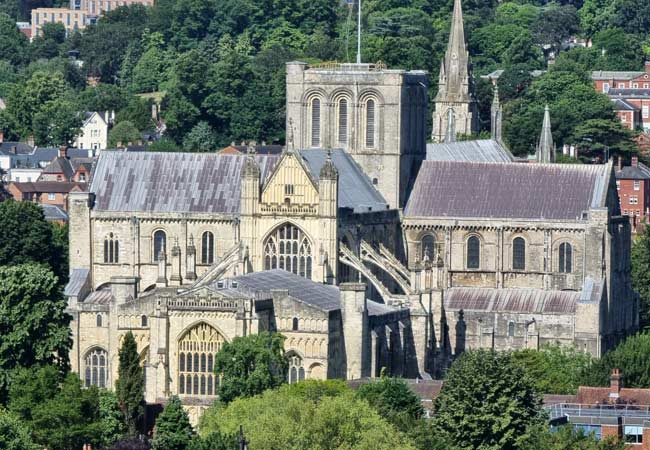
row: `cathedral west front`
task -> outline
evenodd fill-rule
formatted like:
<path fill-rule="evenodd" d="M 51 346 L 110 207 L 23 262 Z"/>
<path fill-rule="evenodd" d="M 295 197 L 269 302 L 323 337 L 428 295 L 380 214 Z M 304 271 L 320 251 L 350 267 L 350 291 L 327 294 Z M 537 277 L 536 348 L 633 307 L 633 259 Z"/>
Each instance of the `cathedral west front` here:
<path fill-rule="evenodd" d="M 455 135 L 475 132 L 478 119 L 462 25 L 462 13 L 456 1 L 449 46 L 441 70 L 434 112 L 433 143 L 427 144 L 427 73 L 398 70 L 367 64 L 327 64 L 312 67 L 300 62 L 287 63 L 287 146 L 281 153 L 258 153 L 253 145 L 243 152 L 206 154 L 102 151 L 94 168 L 89 192 L 70 193 L 70 282 L 66 288 L 73 340 L 71 365 L 87 386 L 114 387 L 121 339 L 129 331 L 134 332 L 144 368 L 146 402 L 158 404 L 173 394 L 180 396 L 194 421 L 215 398 L 219 381 L 214 372 L 214 358 L 221 345 L 237 337 L 265 331 L 282 332 L 290 365 L 287 381 L 334 378 L 353 379 L 378 376 L 382 370 L 399 377 L 422 378 L 436 377 L 455 355 L 469 348 L 517 349 L 558 342 L 598 356 L 638 327 L 637 297 L 630 284 L 630 223 L 620 214 L 612 165 L 554 165 L 550 119 L 544 118 L 537 163 L 517 163 L 500 139 L 500 104 L 493 104 L 493 139 L 456 142 Z"/>

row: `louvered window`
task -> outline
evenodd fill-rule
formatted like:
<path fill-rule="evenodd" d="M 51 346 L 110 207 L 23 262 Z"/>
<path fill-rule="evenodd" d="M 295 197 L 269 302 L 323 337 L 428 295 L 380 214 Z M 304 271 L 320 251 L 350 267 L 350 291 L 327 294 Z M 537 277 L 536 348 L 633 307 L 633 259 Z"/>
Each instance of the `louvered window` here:
<path fill-rule="evenodd" d="M 311 105 L 311 147 L 320 147 L 321 137 L 321 122 L 320 99 L 314 98 Z"/>
<path fill-rule="evenodd" d="M 348 104 L 347 99 L 340 99 L 338 106 L 338 143 L 341 145 L 346 145 L 348 142 Z"/>
<path fill-rule="evenodd" d="M 366 147 L 371 148 L 375 147 L 376 114 L 375 105 L 375 100 L 369 99 L 366 104 Z"/>

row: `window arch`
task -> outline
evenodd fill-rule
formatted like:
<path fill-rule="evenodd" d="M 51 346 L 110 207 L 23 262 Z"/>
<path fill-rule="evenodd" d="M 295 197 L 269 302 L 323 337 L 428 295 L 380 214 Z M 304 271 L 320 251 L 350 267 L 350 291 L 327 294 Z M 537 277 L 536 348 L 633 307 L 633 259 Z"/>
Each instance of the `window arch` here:
<path fill-rule="evenodd" d="M 296 383 L 305 380 L 305 371 L 302 358 L 294 352 L 290 352 L 288 355 L 289 361 L 289 370 L 287 376 L 288 383 Z"/>
<path fill-rule="evenodd" d="M 119 241 L 117 237 L 111 232 L 105 237 L 104 244 L 104 263 L 119 263 Z"/>
<path fill-rule="evenodd" d="M 216 329 L 205 323 L 200 323 L 188 330 L 179 341 L 178 346 L 179 355 L 178 364 L 178 393 L 183 395 L 202 396 L 212 396 L 217 394 L 218 378 L 214 372 L 214 363 L 216 354 L 225 342 L 224 338 Z"/>
<path fill-rule="evenodd" d="M 343 97 L 338 100 L 337 107 L 337 123 L 338 131 L 337 129 L 338 143 L 339 145 L 346 146 L 348 142 L 348 118 L 349 116 L 348 111 L 348 107 L 349 103 L 347 98 Z"/>
<path fill-rule="evenodd" d="M 515 323 L 511 321 L 511 322 L 508 323 L 508 337 L 514 337 L 515 333 Z"/>
<path fill-rule="evenodd" d="M 143 327 L 147 327 L 148 325 L 148 319 L 146 315 L 142 315 L 141 318 L 141 326 Z"/>
<path fill-rule="evenodd" d="M 306 278 L 311 278 L 312 270 L 312 251 L 310 241 L 300 228 L 292 224 L 287 223 L 280 226 L 273 232 L 268 237 L 264 243 L 264 266 L 266 270 L 279 268 L 299 275 Z"/>
<path fill-rule="evenodd" d="M 565 242 L 559 245 L 559 273 L 572 273 L 572 253 L 573 253 L 571 244 Z"/>
<path fill-rule="evenodd" d="M 376 132 L 377 126 L 376 107 L 376 103 L 375 99 L 371 98 L 366 101 L 365 106 L 365 146 L 368 148 L 374 148 L 376 145 Z"/>
<path fill-rule="evenodd" d="M 102 327 L 103 325 L 103 318 L 101 313 L 98 313 L 96 317 L 96 326 L 98 327 Z"/>
<path fill-rule="evenodd" d="M 467 269 L 478 269 L 480 266 L 480 239 L 476 236 L 470 236 L 467 241 Z"/>
<path fill-rule="evenodd" d="M 526 250 L 526 245 L 525 240 L 521 237 L 516 237 L 513 241 L 513 245 L 512 249 L 513 253 L 512 258 L 512 268 L 515 270 L 524 270 L 526 257 L 525 258 Z"/>
<path fill-rule="evenodd" d="M 156 230 L 153 235 L 153 260 L 158 262 L 160 253 L 166 251 L 166 233 L 162 230 Z"/>
<path fill-rule="evenodd" d="M 311 147 L 321 147 L 321 100 L 317 97 L 313 97 L 310 102 L 310 107 L 311 141 Z"/>
<path fill-rule="evenodd" d="M 423 236 L 421 240 L 421 253 L 420 257 L 421 261 L 425 261 L 425 259 L 432 262 L 435 258 L 435 239 L 433 235 L 428 234 Z"/>
<path fill-rule="evenodd" d="M 87 353 L 84 359 L 84 383 L 85 387 L 96 386 L 104 389 L 107 385 L 108 363 L 108 355 L 106 351 L 96 346 Z"/>
<path fill-rule="evenodd" d="M 293 318 L 292 321 L 292 330 L 294 331 L 298 331 L 299 329 L 299 322 L 298 318 Z"/>
<path fill-rule="evenodd" d="M 214 261 L 214 235 L 211 231 L 207 231 L 202 234 L 201 257 L 201 264 L 212 264 Z"/>

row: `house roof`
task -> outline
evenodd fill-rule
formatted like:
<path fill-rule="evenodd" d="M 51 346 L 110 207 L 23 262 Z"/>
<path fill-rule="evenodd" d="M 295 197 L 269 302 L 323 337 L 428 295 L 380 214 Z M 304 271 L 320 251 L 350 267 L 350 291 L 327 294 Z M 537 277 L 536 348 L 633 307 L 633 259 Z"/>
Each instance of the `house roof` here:
<path fill-rule="evenodd" d="M 60 206 L 48 204 L 40 205 L 43 210 L 46 221 L 61 221 L 68 222 L 68 215 L 65 210 L 63 210 Z"/>
<path fill-rule="evenodd" d="M 611 165 L 584 165 L 456 162 L 445 161 L 424 161 L 418 174 L 404 213 L 408 218 L 494 218 L 561 220 L 580 220 L 584 211 L 604 206 Z"/>
<path fill-rule="evenodd" d="M 39 181 L 35 182 L 15 182 L 9 183 L 23 193 L 68 193 L 76 189 L 83 191 L 85 191 L 87 186 L 86 183 L 70 182 L 44 181 Z"/>
<path fill-rule="evenodd" d="M 72 270 L 67 284 L 64 291 L 64 296 L 78 296 L 84 286 L 87 282 L 89 278 L 90 273 L 89 269 L 81 269 L 77 268 Z"/>
<path fill-rule="evenodd" d="M 0 144 L 0 154 L 10 155 L 21 154 L 30 154 L 34 151 L 34 147 L 29 145 L 26 143 L 11 141 L 5 141 Z M 13 152 L 15 148 L 15 153 Z"/>
<path fill-rule="evenodd" d="M 63 174 L 64 177 L 69 180 L 74 176 L 75 170 L 72 165 L 69 159 L 57 156 L 54 160 L 43 169 L 43 174 Z"/>
<path fill-rule="evenodd" d="M 605 71 L 599 70 L 597 71 L 592 71 L 592 76 L 591 74 L 593 80 L 608 80 L 612 79 L 619 80 L 629 80 L 640 77 L 646 72 L 640 71 Z"/>
<path fill-rule="evenodd" d="M 629 166 L 623 166 L 621 171 L 616 170 L 615 175 L 617 179 L 631 179 L 635 180 L 650 179 L 650 168 L 642 163 L 639 162 L 636 167 L 631 165 Z"/>
<path fill-rule="evenodd" d="M 646 97 L 650 96 L 650 89 L 630 88 L 610 88 L 607 94 L 611 97 L 617 96 L 625 98 L 639 98 Z"/>
<path fill-rule="evenodd" d="M 434 161 L 456 161 L 479 162 L 509 162 L 513 161 L 513 155 L 501 144 L 495 140 L 489 139 L 484 140 L 476 140 L 445 143 L 427 144 L 426 149 L 426 159 Z"/>
<path fill-rule="evenodd" d="M 611 387 L 596 387 L 580 386 L 574 402 L 582 404 L 606 404 L 611 402 L 610 394 L 612 391 Z M 650 405 L 650 389 L 625 388 L 621 388 L 616 403 L 625 404 Z"/>
<path fill-rule="evenodd" d="M 239 212 L 240 194 L 240 177 L 245 157 L 240 155 L 230 155 L 195 153 L 102 151 L 96 165 L 90 190 L 96 195 L 95 209 L 110 211 L 200 212 L 235 214 Z M 255 158 L 261 170 L 263 181 L 277 162 L 278 156 L 258 155 Z"/>
<path fill-rule="evenodd" d="M 352 157 L 342 149 L 334 149 L 331 154 L 332 162 L 337 169 L 339 175 L 338 192 L 338 207 L 352 209 L 357 212 L 387 210 L 387 203 Z M 315 181 L 318 182 L 320 171 L 327 159 L 328 150 L 320 149 L 301 150 L 300 152 Z"/>
<path fill-rule="evenodd" d="M 13 167 L 20 168 L 40 168 L 52 161 L 58 154 L 58 150 L 49 148 L 35 148 L 32 153 L 14 154 L 9 153 L 11 158 Z"/>
<path fill-rule="evenodd" d="M 616 111 L 639 111 L 640 109 L 636 106 L 623 99 L 618 98 L 614 98 L 613 100 L 612 98 L 613 109 Z"/>

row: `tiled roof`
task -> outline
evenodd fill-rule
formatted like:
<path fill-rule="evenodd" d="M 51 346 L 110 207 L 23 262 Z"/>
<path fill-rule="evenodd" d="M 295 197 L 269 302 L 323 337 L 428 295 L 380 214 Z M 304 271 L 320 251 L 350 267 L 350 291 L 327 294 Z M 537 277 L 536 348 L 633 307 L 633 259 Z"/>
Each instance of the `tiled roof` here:
<path fill-rule="evenodd" d="M 650 168 L 642 163 L 638 163 L 637 167 L 633 166 L 623 166 L 621 171 L 616 170 L 615 175 L 617 179 L 630 179 L 637 180 L 650 179 Z"/>
<path fill-rule="evenodd" d="M 240 174 L 246 156 L 194 153 L 132 152 L 110 151 L 102 151 L 97 162 L 90 190 L 96 195 L 95 209 L 110 211 L 199 212 L 234 214 L 239 213 L 240 193 Z M 274 155 L 257 155 L 256 159 L 260 167 L 263 181 L 279 159 Z"/>
<path fill-rule="evenodd" d="M 25 143 L 19 142 L 5 141 L 0 144 L 0 154 L 6 154 L 4 155 L 15 154 L 31 154 L 35 148 Z"/>
<path fill-rule="evenodd" d="M 592 71 L 592 80 L 606 80 L 611 79 L 624 80 L 622 79 L 628 80 L 636 78 L 643 75 L 645 73 L 642 71 Z"/>
<path fill-rule="evenodd" d="M 44 214 L 46 220 L 51 221 L 63 221 L 67 222 L 68 218 L 68 214 L 60 206 L 48 204 L 39 205 L 42 207 Z"/>
<path fill-rule="evenodd" d="M 580 220 L 584 211 L 604 206 L 610 165 L 523 164 L 519 163 L 489 163 L 434 161 L 424 161 L 405 209 L 405 217 L 476 218 L 499 218 L 565 220 Z"/>
<path fill-rule="evenodd" d="M 17 168 L 39 168 L 43 167 L 57 157 L 58 153 L 58 149 L 48 148 L 36 148 L 32 153 L 18 154 L 16 155 L 10 154 L 13 166 Z"/>
<path fill-rule="evenodd" d="M 611 399 L 609 395 L 611 392 L 611 387 L 595 387 L 579 386 L 577 394 L 575 398 L 575 403 L 586 404 L 605 404 L 610 403 Z M 617 402 L 623 404 L 650 405 L 650 389 L 621 388 Z"/>
<path fill-rule="evenodd" d="M 358 212 L 383 210 L 387 210 L 387 203 L 358 165 L 348 153 L 341 149 L 333 149 L 332 154 L 332 161 L 338 171 L 339 176 L 338 195 L 338 207 L 352 209 Z M 318 181 L 320 171 L 325 163 L 327 156 L 327 150 L 319 149 L 301 150 L 300 153 L 305 161 L 314 179 Z"/>
<path fill-rule="evenodd" d="M 258 145 L 254 146 L 255 154 L 281 154 L 285 146 L 280 145 L 270 144 L 269 145 L 265 144 L 266 145 Z M 248 154 L 248 146 L 244 145 L 232 145 L 232 144 L 222 149 L 218 152 L 229 153 L 237 153 Z"/>
<path fill-rule="evenodd" d="M 56 157 L 43 171 L 44 174 L 56 174 L 61 173 L 69 180 L 73 177 L 74 173 L 74 169 L 69 159 L 61 157 Z"/>
<path fill-rule="evenodd" d="M 90 272 L 89 269 L 73 269 L 70 275 L 68 283 L 65 288 L 64 293 L 65 296 L 77 296 L 81 291 L 88 280 Z"/>
<path fill-rule="evenodd" d="M 646 97 L 650 96 L 650 89 L 630 88 L 612 88 L 608 91 L 608 95 L 611 97 L 619 96 L 625 98 L 637 98 Z"/>
<path fill-rule="evenodd" d="M 509 162 L 513 161 L 513 156 L 504 146 L 495 140 L 489 139 L 487 140 L 481 140 L 463 141 L 448 143 L 427 144 L 426 149 L 426 159 L 434 161 L 456 161 L 479 162 Z"/>
<path fill-rule="evenodd" d="M 613 108 L 616 111 L 637 111 L 640 109 L 639 108 L 625 100 L 624 99 L 614 98 L 613 100 L 612 98 Z"/>
<path fill-rule="evenodd" d="M 83 191 L 86 190 L 86 183 L 70 182 L 42 181 L 36 182 L 15 182 L 9 183 L 24 193 L 66 193 L 70 192 L 74 189 L 77 188 Z"/>
<path fill-rule="evenodd" d="M 98 304 L 100 305 L 109 304 L 113 298 L 111 288 L 106 288 L 108 289 L 103 289 L 97 290 L 91 293 L 84 299 L 83 304 Z"/>

